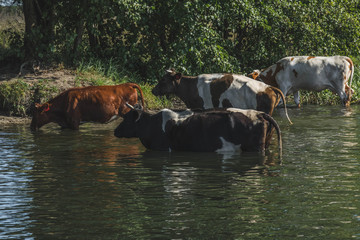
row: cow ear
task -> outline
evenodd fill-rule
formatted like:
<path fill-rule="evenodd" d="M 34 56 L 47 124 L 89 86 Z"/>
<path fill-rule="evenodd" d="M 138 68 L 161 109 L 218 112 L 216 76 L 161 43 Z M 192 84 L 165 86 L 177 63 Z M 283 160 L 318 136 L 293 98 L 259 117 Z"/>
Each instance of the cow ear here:
<path fill-rule="evenodd" d="M 35 106 L 38 110 L 42 105 L 40 103 L 35 103 Z"/>
<path fill-rule="evenodd" d="M 138 122 L 140 120 L 142 113 L 142 111 L 138 110 L 133 110 L 133 118 L 136 120 L 134 121 L 135 123 Z"/>
<path fill-rule="evenodd" d="M 252 73 L 248 74 L 248 77 L 255 79 L 253 80 L 258 80 L 258 78 L 261 72 L 260 70 L 254 70 Z"/>
<path fill-rule="evenodd" d="M 258 72 L 254 72 L 252 76 L 255 81 L 257 79 L 259 75 Z"/>
<path fill-rule="evenodd" d="M 41 111 L 42 109 L 41 114 L 45 112 L 48 112 L 50 109 L 51 104 L 47 103 L 43 103 L 45 104 L 41 105 Z"/>
<path fill-rule="evenodd" d="M 180 80 L 182 78 L 182 74 L 180 73 L 176 73 L 174 77 L 175 80 Z"/>

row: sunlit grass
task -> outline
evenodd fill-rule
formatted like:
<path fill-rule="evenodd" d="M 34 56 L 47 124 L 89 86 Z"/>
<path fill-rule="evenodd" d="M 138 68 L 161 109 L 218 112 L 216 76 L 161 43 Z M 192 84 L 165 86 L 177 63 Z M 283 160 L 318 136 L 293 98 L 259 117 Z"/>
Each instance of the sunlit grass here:
<path fill-rule="evenodd" d="M 123 68 L 120 63 L 111 59 L 108 61 L 104 61 L 96 60 L 92 59 L 92 60 L 79 62 L 80 63 L 76 71 L 76 79 L 77 85 L 92 85 L 96 86 L 103 85 L 112 85 L 124 83 L 129 82 L 137 83 L 141 88 L 143 92 L 146 108 L 151 109 L 169 108 L 173 106 L 172 101 L 165 98 L 160 98 L 153 95 L 150 90 L 155 86 L 145 82 L 138 76 L 136 74 L 130 73 Z"/>

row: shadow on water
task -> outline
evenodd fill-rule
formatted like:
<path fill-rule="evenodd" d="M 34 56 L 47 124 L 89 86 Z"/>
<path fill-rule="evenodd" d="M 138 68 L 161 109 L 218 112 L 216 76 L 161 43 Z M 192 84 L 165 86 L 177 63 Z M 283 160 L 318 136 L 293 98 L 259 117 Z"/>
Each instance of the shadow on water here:
<path fill-rule="evenodd" d="M 230 172 L 237 173 L 240 175 L 244 175 L 248 171 L 254 168 L 262 169 L 266 169 L 270 166 L 279 165 L 278 155 L 276 154 L 268 153 L 265 157 L 259 153 L 240 152 L 224 154 L 214 153 L 182 152 L 164 152 L 145 150 L 141 155 L 142 164 L 147 168 L 155 170 L 161 170 L 165 166 L 180 166 L 185 165 L 200 169 L 212 169 L 219 172 Z"/>
<path fill-rule="evenodd" d="M 164 237 L 174 238 L 180 234 L 190 234 L 190 236 L 200 236 L 207 232 L 192 234 L 192 224 L 205 224 L 207 212 L 212 211 L 220 220 L 213 219 L 213 227 L 224 221 L 220 219 L 222 212 L 213 201 L 217 202 L 224 207 L 249 198 L 245 195 L 233 195 L 231 189 L 240 187 L 250 191 L 259 186 L 258 182 L 261 175 L 271 175 L 277 171 L 268 171 L 269 165 L 277 165 L 277 155 L 263 156 L 257 153 L 237 153 L 225 156 L 217 153 L 161 152 L 146 150 L 137 139 L 118 139 L 113 136 L 112 126 L 86 125 L 79 131 L 60 130 L 53 125 L 35 134 L 22 133 L 26 136 L 21 145 L 32 146 L 24 149 L 23 155 L 32 165 L 27 177 L 26 194 L 30 200 L 28 204 L 27 217 L 31 223 L 26 226 L 26 231 L 36 238 L 45 238 L 50 237 L 65 238 L 70 236 L 74 238 L 84 238 L 98 236 L 109 238 L 125 237 L 129 239 Z M 230 236 L 226 227 L 215 231 L 224 236 Z"/>

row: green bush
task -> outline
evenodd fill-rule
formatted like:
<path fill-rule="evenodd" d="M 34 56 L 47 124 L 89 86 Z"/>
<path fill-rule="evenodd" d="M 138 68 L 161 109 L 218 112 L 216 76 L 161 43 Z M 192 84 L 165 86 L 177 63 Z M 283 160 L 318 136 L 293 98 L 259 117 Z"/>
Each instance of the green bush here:
<path fill-rule="evenodd" d="M 71 64 L 97 59 L 104 61 L 108 59 L 117 63 L 119 67 L 140 77 L 142 81 L 153 82 L 165 69 L 172 67 L 189 74 L 217 72 L 248 72 L 256 68 L 260 69 L 268 66 L 285 56 L 294 55 L 358 55 L 360 48 L 358 41 L 360 34 L 360 11 L 356 2 L 338 0 L 264 1 L 251 0 L 247 1 L 233 0 L 192 0 L 144 1 L 138 0 L 128 1 L 122 0 L 118 1 L 112 0 L 76 1 L 60 0 L 48 6 L 43 0 L 43 27 L 40 22 L 37 29 L 52 27 L 51 35 L 31 34 L 32 42 L 48 43 L 49 46 L 32 46 L 36 51 L 35 56 L 47 60 L 51 58 Z"/>
<path fill-rule="evenodd" d="M 345 55 L 353 58 L 356 68 L 352 87 L 355 91 L 353 102 L 359 101 L 359 90 L 360 78 L 358 57 L 360 50 L 359 40 L 360 36 L 360 10 L 357 1 L 329 0 L 271 1 L 245 0 L 195 0 L 141 1 L 109 0 L 75 1 L 63 0 L 50 3 L 44 0 L 38 2 L 42 15 L 36 19 L 41 19 L 27 36 L 33 45 L 30 50 L 34 51 L 33 57 L 44 62 L 54 61 L 64 63 L 69 67 L 78 69 L 77 83 L 82 86 L 83 82 L 92 85 L 115 84 L 125 82 L 136 82 L 150 89 L 162 75 L 165 70 L 172 67 L 188 75 L 197 75 L 202 73 L 221 72 L 247 73 L 253 70 L 267 67 L 283 57 L 294 55 Z M 0 58 L 9 55 L 24 56 L 24 28 L 6 28 L 4 24 L 0 28 Z M 332 104 L 338 103 L 337 97 L 326 91 L 321 93 L 302 92 L 302 103 Z M 149 98 L 153 97 L 149 90 Z"/>
<path fill-rule="evenodd" d="M 13 57 L 22 58 L 24 53 L 23 51 L 24 37 L 24 25 L 21 13 L 21 9 L 17 7 L 9 7 L 5 8 L 0 6 L 0 62 L 5 59 L 9 57 Z"/>
<path fill-rule="evenodd" d="M 13 82 L 7 82 L 0 84 L 0 102 L 1 110 L 7 112 L 11 115 L 19 115 L 24 116 L 26 115 L 26 111 L 30 106 L 30 104 L 28 92 L 30 88 L 28 84 L 21 80 L 17 80 Z"/>

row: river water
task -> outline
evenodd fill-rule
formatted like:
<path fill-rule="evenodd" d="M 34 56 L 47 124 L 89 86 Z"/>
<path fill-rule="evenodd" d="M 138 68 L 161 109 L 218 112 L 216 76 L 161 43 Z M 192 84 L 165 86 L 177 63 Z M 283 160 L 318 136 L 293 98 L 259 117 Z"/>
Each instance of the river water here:
<path fill-rule="evenodd" d="M 263 157 L 256 153 L 239 153 L 224 155 L 215 153 L 159 152 L 146 150 L 137 139 L 118 139 L 112 135 L 117 123 L 107 125 L 95 124 L 83 124 L 79 131 L 61 130 L 54 124 L 47 125 L 35 134 L 31 133 L 28 125 L 0 126 L 0 239 L 295 239 L 360 239 L 360 106 L 353 106 L 348 111 L 338 106 L 305 106 L 300 109 L 288 109 L 293 125 L 289 126 L 281 108 L 277 109 L 274 116 L 281 128 L 283 137 L 283 162 L 278 161 L 276 138 L 267 155 Z"/>

